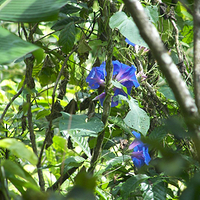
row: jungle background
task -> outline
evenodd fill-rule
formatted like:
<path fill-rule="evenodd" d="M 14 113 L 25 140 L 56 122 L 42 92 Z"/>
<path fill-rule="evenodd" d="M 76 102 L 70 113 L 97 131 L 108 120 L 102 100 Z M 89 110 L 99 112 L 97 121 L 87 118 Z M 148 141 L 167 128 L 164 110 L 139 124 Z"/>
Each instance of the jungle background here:
<path fill-rule="evenodd" d="M 200 53 L 200 0 L 184 0 L 146 0 L 142 1 L 118 0 L 85 0 L 81 1 L 71 0 L 0 0 L 0 135 L 0 199 L 4 200 L 67 199 L 97 199 L 108 200 L 115 199 L 120 200 L 131 199 L 164 199 L 200 199 L 199 163 L 200 159 Z M 115 107 L 110 106 L 112 95 L 108 88 L 113 85 L 126 91 L 122 85 L 112 81 L 108 75 L 112 73 L 112 60 L 117 60 L 129 66 L 133 65 L 137 68 L 136 75 L 140 86 L 132 89 L 131 93 L 126 99 L 118 96 L 119 104 Z M 93 99 L 103 91 L 89 88 L 86 79 L 92 68 L 100 66 L 105 60 L 107 75 L 105 89 L 106 93 L 105 104 L 101 105 L 99 101 Z M 141 134 L 141 140 L 148 145 L 151 160 L 148 165 L 137 168 L 131 160 L 131 152 L 128 147 L 134 139 L 132 130 Z M 133 46 L 125 42 L 126 38 L 136 45 Z"/>

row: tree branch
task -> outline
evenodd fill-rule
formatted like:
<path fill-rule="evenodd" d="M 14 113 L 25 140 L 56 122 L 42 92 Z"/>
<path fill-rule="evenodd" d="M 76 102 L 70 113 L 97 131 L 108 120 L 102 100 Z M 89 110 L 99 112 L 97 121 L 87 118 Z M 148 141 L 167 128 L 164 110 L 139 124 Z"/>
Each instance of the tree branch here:
<path fill-rule="evenodd" d="M 200 114 L 200 59 L 199 55 L 200 49 L 200 0 L 195 0 L 194 3 L 194 17 L 193 15 L 194 23 L 194 87 L 195 101 Z"/>
<path fill-rule="evenodd" d="M 196 117 L 199 117 L 197 107 L 194 101 L 194 100 L 191 96 L 186 84 L 182 78 L 180 73 L 176 65 L 174 64 L 172 59 L 169 55 L 161 39 L 157 30 L 154 25 L 150 22 L 145 12 L 143 7 L 139 1 L 137 0 L 124 0 L 124 2 L 139 30 L 141 35 L 150 48 L 153 54 L 159 65 L 161 70 L 165 76 L 167 80 L 169 85 L 173 91 L 177 101 L 179 104 L 181 108 L 186 119 L 188 118 L 193 121 Z"/>

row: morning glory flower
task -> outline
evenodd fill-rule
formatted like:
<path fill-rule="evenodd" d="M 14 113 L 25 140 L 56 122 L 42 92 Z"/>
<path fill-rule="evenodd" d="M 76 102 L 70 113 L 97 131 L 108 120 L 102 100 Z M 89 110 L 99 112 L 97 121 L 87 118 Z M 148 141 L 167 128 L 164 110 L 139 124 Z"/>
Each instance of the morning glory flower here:
<path fill-rule="evenodd" d="M 118 60 L 114 60 L 116 61 L 112 61 L 113 67 L 113 74 L 112 79 L 115 81 L 117 81 L 127 88 L 127 92 L 130 96 L 131 90 L 133 86 L 137 88 L 139 85 L 139 84 L 136 77 L 136 70 L 135 66 L 129 66 L 119 62 Z M 88 82 L 91 89 L 96 89 L 100 87 L 101 86 L 105 87 L 106 67 L 106 62 L 104 62 L 98 67 L 93 67 L 86 79 L 86 82 Z M 113 98 L 115 96 L 120 95 L 127 96 L 123 89 L 115 87 L 113 87 L 114 96 L 112 98 L 111 107 L 117 106 L 118 105 L 118 101 L 114 101 Z M 94 98 L 96 99 L 94 100 L 100 100 L 101 105 L 103 105 L 103 102 L 105 98 L 105 92 L 104 92 Z"/>
<path fill-rule="evenodd" d="M 147 52 L 150 50 L 148 48 L 141 46 L 138 45 L 133 43 L 129 40 L 126 38 L 125 41 L 126 43 L 134 47 L 137 54 L 140 50 L 143 50 L 143 52 Z"/>
<path fill-rule="evenodd" d="M 126 38 L 125 41 L 126 43 L 133 46 L 134 48 L 135 44 L 131 42 L 131 41 Z"/>
<path fill-rule="evenodd" d="M 86 82 L 88 82 L 90 87 L 92 88 L 90 89 L 96 89 L 100 87 L 101 86 L 105 86 L 105 80 L 106 72 L 105 65 L 106 65 L 104 61 L 100 66 L 101 67 L 93 67 L 86 79 Z"/>
<path fill-rule="evenodd" d="M 151 159 L 148 151 L 148 146 L 141 141 L 141 135 L 138 133 L 134 131 L 132 132 L 136 139 L 130 144 L 129 149 L 133 149 L 133 152 L 131 153 L 131 157 L 134 164 L 137 168 L 139 168 L 143 166 L 144 164 L 148 165 Z"/>

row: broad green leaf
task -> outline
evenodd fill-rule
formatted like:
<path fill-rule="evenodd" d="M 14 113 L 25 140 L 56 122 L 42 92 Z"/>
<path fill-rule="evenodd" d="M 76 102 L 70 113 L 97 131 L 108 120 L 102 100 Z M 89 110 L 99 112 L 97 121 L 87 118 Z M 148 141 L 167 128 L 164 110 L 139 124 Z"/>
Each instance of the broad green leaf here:
<path fill-rule="evenodd" d="M 65 4 L 65 6 L 61 8 L 60 12 L 67 14 L 65 15 L 75 13 L 81 10 L 81 8 L 79 7 L 67 4 L 66 6 Z"/>
<path fill-rule="evenodd" d="M 119 117 L 109 116 L 108 120 L 110 121 L 108 122 L 114 123 L 112 124 L 116 125 L 122 129 L 127 133 L 133 134 L 132 133 L 130 129 L 123 120 L 124 119 L 122 119 Z"/>
<path fill-rule="evenodd" d="M 167 85 L 161 85 L 163 86 L 159 87 L 158 91 L 164 94 L 164 96 L 168 99 L 170 99 L 176 101 L 176 100 L 171 88 Z"/>
<path fill-rule="evenodd" d="M 30 52 L 35 51 L 36 49 L 40 49 L 37 46 L 23 40 L 17 36 L 11 33 L 7 30 L 1 27 L 0 28 L 0 64 L 7 64 L 18 58 L 23 56 Z"/>
<path fill-rule="evenodd" d="M 140 35 L 139 31 L 136 25 L 133 21 L 131 17 L 130 19 L 124 12 L 116 12 L 110 19 L 109 24 L 112 29 L 116 28 L 119 29 L 120 33 L 125 37 L 129 39 L 129 40 L 135 44 L 140 45 L 138 46 L 148 47 L 148 46 L 145 41 L 144 41 Z"/>
<path fill-rule="evenodd" d="M 139 187 L 141 183 L 150 178 L 148 177 L 150 176 L 148 176 L 144 174 L 138 174 L 140 175 L 136 175 L 131 177 L 122 185 L 121 190 L 121 194 L 124 199 L 130 195 L 130 193 L 133 193 L 134 195 L 134 191 Z"/>
<path fill-rule="evenodd" d="M 65 5 L 69 2 L 71 1 L 67 0 L 55 0 L 57 1 L 51 0 L 29 0 L 25 1 L 21 0 L 6 0 L 1 4 L 0 9 L 0 20 L 18 22 L 29 22 L 34 23 L 32 22 L 49 21 L 54 20 L 56 19 L 58 15 L 59 9 Z"/>
<path fill-rule="evenodd" d="M 144 8 L 146 13 L 149 17 L 151 22 L 153 22 L 155 25 L 157 23 L 159 18 L 158 13 L 158 7 L 156 6 L 147 6 Z"/>
<path fill-rule="evenodd" d="M 183 28 L 183 31 L 182 29 L 181 33 L 183 36 L 183 37 L 182 41 L 188 44 L 191 44 L 189 43 L 193 42 L 193 33 L 194 35 L 193 30 L 193 26 L 189 26 L 185 25 Z"/>
<path fill-rule="evenodd" d="M 78 156 L 71 156 L 67 158 L 64 162 L 64 173 L 65 173 L 70 169 L 74 167 L 78 167 L 82 165 L 82 163 L 86 160 L 82 157 Z"/>
<path fill-rule="evenodd" d="M 66 25 L 64 29 L 60 32 L 58 44 L 60 45 L 63 52 L 67 53 L 71 51 L 74 45 L 75 39 L 76 30 L 75 27 L 74 22 L 70 22 L 70 23 Z"/>
<path fill-rule="evenodd" d="M 120 156 L 113 158 L 106 162 L 107 168 L 106 166 L 106 170 L 107 170 L 116 166 L 117 165 L 121 165 L 125 162 L 132 159 L 131 158 L 131 157 L 127 155 L 122 155 L 124 156 Z"/>
<path fill-rule="evenodd" d="M 34 165 L 36 165 L 38 160 L 36 155 L 28 148 L 20 141 L 17 140 L 13 138 L 7 138 L 0 140 L 0 146 L 1 148 L 5 148 L 11 151 L 11 153 L 12 153 L 18 157 L 24 159 L 28 160 L 28 161 Z"/>
<path fill-rule="evenodd" d="M 53 138 L 53 146 L 57 151 L 61 151 L 65 152 L 66 150 L 66 139 L 60 136 L 55 135 Z"/>
<path fill-rule="evenodd" d="M 110 194 L 106 194 L 106 191 L 103 190 L 97 186 L 95 189 L 96 193 L 100 196 L 101 196 L 102 200 L 106 200 L 111 199 L 111 195 Z"/>
<path fill-rule="evenodd" d="M 51 113 L 50 110 L 47 110 L 45 109 L 37 113 L 36 119 L 39 119 L 44 117 L 50 114 Z"/>
<path fill-rule="evenodd" d="M 91 158 L 91 154 L 90 149 L 88 142 L 88 139 L 85 137 L 80 136 L 79 133 L 81 131 L 76 130 L 72 130 L 68 131 L 66 130 L 64 130 L 62 131 L 65 136 L 69 136 L 67 135 L 71 136 L 71 138 L 73 142 L 73 143 L 75 147 L 75 143 L 79 145 L 83 151 L 88 157 L 89 158 Z"/>
<path fill-rule="evenodd" d="M 51 28 L 52 29 L 57 31 L 61 30 L 66 27 L 66 25 L 72 22 L 76 23 L 75 24 L 83 22 L 83 19 L 79 17 L 75 16 L 69 16 L 71 17 L 67 17 L 63 19 L 56 22 Z"/>
<path fill-rule="evenodd" d="M 24 188 L 27 188 L 32 189 L 38 191 L 40 190 L 35 181 L 28 172 L 23 169 L 19 164 L 14 162 L 10 160 L 3 160 L 1 163 L 1 167 L 3 167 L 5 173 L 5 177 L 19 190 L 19 192 L 23 194 L 25 192 Z"/>
<path fill-rule="evenodd" d="M 60 131 L 71 129 L 69 130 L 81 130 L 89 134 L 89 132 L 93 133 L 97 133 L 103 130 L 104 126 L 103 122 L 99 118 L 95 116 L 91 118 L 91 119 L 87 121 L 87 115 L 71 115 L 67 113 L 62 112 L 62 116 L 59 121 L 59 125 Z"/>
<path fill-rule="evenodd" d="M 19 164 L 13 161 L 9 160 L 3 160 L 1 164 L 1 166 L 3 166 L 6 173 L 7 178 L 12 177 L 16 175 L 28 181 L 36 186 L 37 185 L 35 181 L 28 172 L 23 169 Z"/>
<path fill-rule="evenodd" d="M 148 139 L 154 141 L 161 142 L 167 134 L 168 133 L 165 126 L 161 126 L 154 128 L 154 129 L 149 136 Z"/>
<path fill-rule="evenodd" d="M 148 130 L 150 125 L 150 118 L 144 110 L 139 107 L 137 101 L 132 98 L 132 96 L 130 100 L 125 97 L 120 95 L 120 98 L 123 100 L 127 101 L 129 104 L 130 111 L 129 111 L 124 119 L 123 119 L 126 124 L 127 125 L 131 128 L 141 133 L 145 136 L 146 136 Z"/>
<path fill-rule="evenodd" d="M 144 200 L 166 200 L 166 189 L 165 185 L 163 181 L 160 177 L 158 177 L 150 179 L 151 184 L 150 182 L 149 184 L 149 180 L 145 180 L 145 181 L 141 183 L 141 187 L 142 195 Z"/>

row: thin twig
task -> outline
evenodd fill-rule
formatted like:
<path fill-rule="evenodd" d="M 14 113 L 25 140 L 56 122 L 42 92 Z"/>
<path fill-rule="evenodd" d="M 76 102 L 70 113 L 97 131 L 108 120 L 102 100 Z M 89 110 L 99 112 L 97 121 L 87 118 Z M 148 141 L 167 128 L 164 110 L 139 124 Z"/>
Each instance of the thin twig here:
<path fill-rule="evenodd" d="M 14 95 L 10 102 L 9 102 L 4 110 L 3 114 L 1 116 L 0 121 L 0 125 L 3 121 L 3 119 L 6 114 L 6 113 L 13 102 L 22 92 L 24 88 L 25 84 L 25 80 L 22 86 L 18 92 L 18 93 Z"/>
<path fill-rule="evenodd" d="M 63 64 L 59 73 L 55 84 L 53 90 L 52 96 L 52 100 L 51 115 L 54 111 L 55 95 L 56 90 L 60 79 L 62 75 L 64 68 L 66 65 L 67 61 L 68 61 L 70 56 L 76 51 L 77 47 L 75 47 L 69 54 L 65 59 Z M 50 138 L 49 134 L 52 128 L 52 122 L 53 120 L 51 116 L 50 119 L 48 129 L 46 132 L 46 135 L 41 149 L 38 161 L 38 165 L 41 165 L 42 156 L 44 151 L 45 145 L 46 147 L 46 141 L 47 143 L 49 136 Z"/>
<path fill-rule="evenodd" d="M 78 167 L 74 167 L 65 172 L 62 176 L 60 176 L 57 180 L 52 186 L 47 189 L 47 191 L 54 191 L 58 189 L 65 181 L 66 180 L 77 170 L 80 166 Z M 80 156 L 84 158 L 87 159 L 87 155 L 86 154 L 84 154 L 82 155 Z"/>

